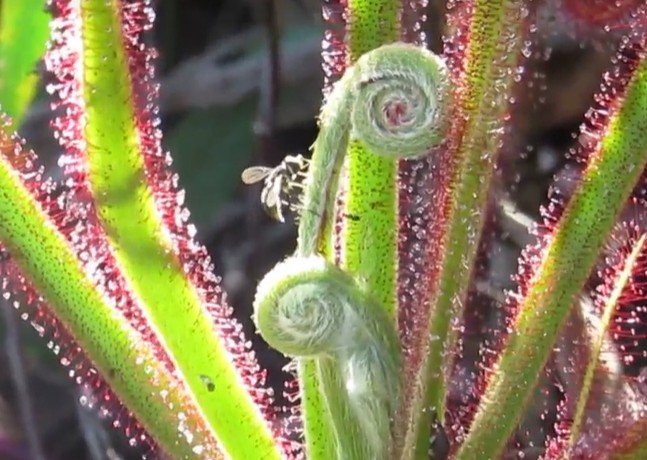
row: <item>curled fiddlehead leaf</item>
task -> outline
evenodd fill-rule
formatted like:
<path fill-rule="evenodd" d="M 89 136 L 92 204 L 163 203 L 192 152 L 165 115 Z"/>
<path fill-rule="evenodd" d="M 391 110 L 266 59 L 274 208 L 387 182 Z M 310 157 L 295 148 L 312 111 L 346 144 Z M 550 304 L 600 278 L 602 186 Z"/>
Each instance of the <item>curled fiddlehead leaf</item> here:
<path fill-rule="evenodd" d="M 348 348 L 355 348 L 354 341 L 364 341 L 381 335 L 393 347 L 397 342 L 391 327 L 384 327 L 383 318 L 376 318 L 374 301 L 354 278 L 322 257 L 317 255 L 308 257 L 290 257 L 273 268 L 259 284 L 255 300 L 254 319 L 260 333 L 269 345 L 288 356 L 299 357 L 329 357 L 348 352 Z"/>
<path fill-rule="evenodd" d="M 394 158 L 415 158 L 427 154 L 429 149 L 443 141 L 448 123 L 448 100 L 451 95 L 447 68 L 441 58 L 426 49 L 404 44 L 394 44 L 382 47 L 361 57 L 353 68 L 349 78 L 355 80 L 348 90 L 352 99 L 351 124 L 351 139 L 360 140 L 372 153 Z"/>
<path fill-rule="evenodd" d="M 400 349 L 393 321 L 356 279 L 319 255 L 327 220 L 332 218 L 340 173 L 349 141 L 359 141 L 375 154 L 395 159 L 421 157 L 442 142 L 448 123 L 448 110 L 451 94 L 447 68 L 441 59 L 429 51 L 412 45 L 397 43 L 378 48 L 360 57 L 335 86 L 320 114 L 320 132 L 313 146 L 313 154 L 305 184 L 296 254 L 272 269 L 259 284 L 254 305 L 254 319 L 259 332 L 269 345 L 301 362 L 308 362 L 315 366 L 318 388 L 325 402 L 337 445 L 337 459 L 384 459 L 388 457 L 391 437 L 390 424 L 396 409 L 400 388 Z M 306 437 L 309 422 L 306 416 Z"/>
<path fill-rule="evenodd" d="M 335 86 L 321 112 L 319 122 L 319 134 L 313 146 L 313 153 L 304 193 L 302 219 L 299 229 L 298 253 L 305 256 L 316 252 L 324 219 L 331 215 L 340 171 L 350 141 L 359 141 L 375 154 L 395 159 L 421 157 L 443 141 L 447 128 L 452 95 L 448 69 L 442 59 L 430 51 L 410 44 L 395 43 L 382 46 L 363 55 L 346 72 Z"/>
<path fill-rule="evenodd" d="M 274 348 L 288 356 L 333 364 L 334 372 L 321 372 L 319 376 L 321 390 L 331 409 L 345 404 L 348 411 L 360 428 L 364 442 L 357 439 L 344 440 L 349 433 L 337 432 L 341 450 L 347 455 L 347 444 L 358 444 L 351 449 L 367 458 L 385 458 L 388 452 L 390 437 L 389 419 L 393 416 L 399 393 L 399 363 L 400 355 L 397 338 L 393 326 L 382 310 L 355 279 L 322 257 L 316 255 L 308 257 L 291 257 L 279 264 L 266 275 L 259 285 L 254 305 L 254 320 L 261 335 Z M 349 420 L 331 410 L 333 418 L 339 417 L 336 429 L 348 424 Z"/>
<path fill-rule="evenodd" d="M 350 343 L 354 332 L 350 323 L 355 323 L 357 318 L 351 305 L 361 301 L 362 294 L 354 284 L 352 279 L 338 268 L 327 263 L 321 257 L 292 257 L 274 267 L 264 278 L 258 286 L 255 304 L 255 322 L 260 333 L 269 345 L 288 356 L 297 357 L 307 357 L 332 356 L 346 344 Z"/>

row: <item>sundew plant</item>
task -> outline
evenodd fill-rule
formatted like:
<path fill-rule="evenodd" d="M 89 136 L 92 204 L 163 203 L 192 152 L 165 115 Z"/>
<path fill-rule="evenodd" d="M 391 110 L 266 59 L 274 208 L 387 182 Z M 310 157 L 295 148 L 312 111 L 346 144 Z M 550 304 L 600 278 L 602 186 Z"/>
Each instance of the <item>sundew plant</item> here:
<path fill-rule="evenodd" d="M 14 131 L 33 92 L 31 68 L 18 65 L 29 52 L 35 61 L 41 51 L 21 48 L 19 35 L 30 29 L 25 18 L 46 6 L 40 2 L 3 0 L 1 48 L 4 110 L 17 120 L 5 116 L 0 134 L 0 292 L 53 348 L 72 379 L 92 391 L 87 404 L 97 407 L 134 441 L 149 447 L 150 458 L 262 460 L 505 459 L 647 459 L 647 306 L 645 302 L 647 217 L 647 6 L 644 0 L 449 0 L 442 53 L 429 52 L 423 32 L 425 0 L 327 0 L 321 5 L 328 29 L 322 39 L 322 61 L 327 79 L 309 166 L 299 187 L 296 251 L 259 279 L 252 320 L 267 345 L 293 359 L 285 374 L 285 394 L 280 405 L 233 313 L 189 215 L 170 153 L 162 150 L 155 73 L 156 51 L 142 38 L 154 25 L 155 12 L 149 0 L 50 0 L 39 21 L 51 21 L 44 59 L 55 120 L 50 127 L 63 149 L 61 179 L 46 178 L 38 156 Z M 569 180 L 553 187 L 519 263 L 515 289 L 493 294 L 498 323 L 486 322 L 475 299 L 497 220 L 518 214 L 494 192 L 504 159 L 500 152 L 514 150 L 516 96 L 538 81 L 527 69 L 529 61 L 543 54 L 536 41 L 550 19 L 567 25 L 580 39 L 601 41 L 613 34 L 620 45 L 568 156 L 577 167 Z M 532 411 L 545 424 L 537 434 L 524 422 Z M 483 330 L 477 352 L 467 349 L 467 335 Z M 268 182 L 280 196 L 285 183 Z M 556 390 L 558 399 L 543 398 L 548 388 Z"/>

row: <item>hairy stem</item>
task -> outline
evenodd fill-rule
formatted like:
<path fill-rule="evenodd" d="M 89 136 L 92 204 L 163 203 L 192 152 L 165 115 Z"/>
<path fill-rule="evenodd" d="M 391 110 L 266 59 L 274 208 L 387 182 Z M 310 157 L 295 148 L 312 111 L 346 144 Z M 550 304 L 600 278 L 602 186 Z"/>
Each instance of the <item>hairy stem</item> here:
<path fill-rule="evenodd" d="M 448 104 L 448 76 L 443 62 L 429 51 L 409 45 L 398 43 L 384 46 L 363 55 L 345 74 L 335 87 L 321 113 L 319 135 L 316 141 L 304 193 L 304 207 L 299 225 L 297 256 L 287 261 L 307 267 L 307 259 L 325 251 L 326 230 L 335 213 L 336 195 L 340 172 L 349 143 L 357 143 L 373 153 L 387 158 L 414 157 L 422 155 L 442 140 L 446 123 L 446 108 Z M 287 324 L 279 322 L 282 316 L 273 315 L 271 321 L 262 313 L 272 305 L 288 308 L 293 303 L 303 310 L 306 306 L 287 296 L 267 303 L 271 290 L 280 286 L 287 279 L 282 267 L 278 266 L 261 282 L 255 304 L 257 325 L 267 342 L 286 354 L 315 360 L 311 365 L 319 369 L 315 373 L 304 364 L 304 397 L 314 396 L 327 407 L 313 410 L 313 402 L 304 399 L 306 440 L 321 440 L 321 431 L 315 436 L 308 427 L 329 428 L 334 433 L 340 454 L 361 458 L 369 452 L 381 459 L 388 451 L 390 436 L 390 420 L 394 412 L 393 395 L 399 394 L 399 386 L 389 381 L 399 377 L 398 366 L 392 367 L 393 377 L 386 377 L 384 364 L 394 349 L 399 364 L 399 351 L 391 343 L 396 328 L 378 302 L 366 295 L 350 295 L 356 279 L 336 268 L 328 268 L 314 284 L 322 289 L 320 295 L 327 309 L 334 296 L 324 290 L 326 284 L 337 270 L 347 279 L 345 287 L 339 292 L 349 292 L 349 302 L 356 313 L 348 323 L 338 323 L 334 330 L 346 325 L 352 328 L 332 357 L 322 357 L 320 350 L 309 356 L 310 343 L 300 343 L 293 349 L 288 347 L 279 333 Z M 307 322 L 299 338 L 316 341 L 315 331 L 324 326 L 323 318 L 313 319 L 306 316 Z M 308 451 L 325 452 L 320 447 L 309 445 Z M 333 359 L 336 369 L 332 370 L 324 360 Z M 337 322 L 344 317 L 339 313 L 330 312 Z M 330 416 L 330 424 L 321 420 L 322 413 Z M 339 391 L 339 382 L 343 382 L 347 389 Z M 318 384 L 311 382 L 307 378 L 318 378 Z M 330 394 L 338 394 L 335 400 L 330 400 Z M 351 418 L 342 414 L 350 409 Z M 351 435 L 358 428 L 361 436 Z M 323 399 L 315 390 L 319 386 Z M 301 284 L 299 293 L 307 287 Z M 360 446 L 371 446 L 369 451 Z M 344 397 L 342 404 L 336 400 Z"/>
<path fill-rule="evenodd" d="M 420 157 L 443 140 L 448 122 L 447 113 L 450 103 L 449 77 L 443 61 L 425 49 L 400 43 L 383 46 L 364 55 L 354 66 L 350 67 L 336 85 L 320 115 L 320 132 L 315 142 L 304 195 L 304 209 L 299 226 L 298 255 L 309 255 L 320 251 L 324 246 L 326 222 L 334 217 L 334 208 L 340 171 L 349 144 L 361 145 L 375 156 L 394 159 Z M 371 172 L 364 171 L 363 179 L 370 182 Z M 372 260 L 363 259 L 365 264 L 372 266 Z M 358 246 L 366 247 L 363 241 Z"/>
<path fill-rule="evenodd" d="M 313 362 L 323 407 L 329 415 L 335 436 L 336 459 L 350 459 L 385 458 L 388 454 L 390 435 L 390 418 L 394 413 L 397 399 L 392 396 L 399 394 L 399 347 L 394 328 L 372 298 L 346 273 L 320 256 L 302 257 L 295 256 L 276 266 L 260 283 L 255 302 L 255 321 L 260 333 L 269 344 L 284 354 Z"/>

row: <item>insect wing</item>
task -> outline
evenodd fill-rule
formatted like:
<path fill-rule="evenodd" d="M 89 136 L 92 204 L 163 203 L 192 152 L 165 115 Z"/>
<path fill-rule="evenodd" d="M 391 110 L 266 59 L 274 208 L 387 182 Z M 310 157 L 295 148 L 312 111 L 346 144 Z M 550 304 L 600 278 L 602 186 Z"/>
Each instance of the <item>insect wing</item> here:
<path fill-rule="evenodd" d="M 262 166 L 252 166 L 247 168 L 242 172 L 241 176 L 241 180 L 246 184 L 253 184 L 259 182 L 267 177 L 273 170 L 273 168 Z"/>
<path fill-rule="evenodd" d="M 274 183 L 269 183 L 271 184 L 266 184 L 261 193 L 261 202 L 268 208 L 272 208 L 276 206 L 278 202 L 278 197 L 276 193 Z"/>
<path fill-rule="evenodd" d="M 268 213 L 275 219 L 284 223 L 284 219 L 282 211 L 281 195 L 282 191 L 282 179 L 279 175 L 275 177 L 269 177 L 266 181 L 264 189 L 263 188 L 261 199 Z"/>

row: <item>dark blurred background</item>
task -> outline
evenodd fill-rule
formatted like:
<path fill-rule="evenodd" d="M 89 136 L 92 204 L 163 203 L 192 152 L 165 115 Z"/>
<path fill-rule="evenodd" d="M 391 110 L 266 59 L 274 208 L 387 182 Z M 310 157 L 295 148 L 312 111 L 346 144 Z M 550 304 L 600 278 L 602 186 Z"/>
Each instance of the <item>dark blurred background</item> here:
<path fill-rule="evenodd" d="M 293 248 L 295 229 L 290 219 L 284 225 L 272 220 L 262 211 L 259 199 L 260 186 L 243 186 L 239 173 L 249 165 L 276 165 L 288 154 L 307 153 L 316 135 L 315 118 L 320 105 L 322 80 L 320 46 L 323 28 L 320 0 L 156 0 L 157 24 L 149 39 L 159 50 L 158 74 L 161 85 L 160 101 L 165 148 L 171 151 L 200 240 L 207 245 L 237 317 L 243 322 L 273 385 L 281 388 L 283 359 L 271 351 L 254 335 L 249 318 L 256 284 L 260 277 Z M 502 231 L 488 260 L 487 274 L 483 276 L 482 293 L 492 296 L 511 285 L 510 276 L 515 270 L 519 249 L 527 239 L 525 224 L 534 218 L 554 178 L 566 174 L 564 153 L 574 142 L 573 134 L 591 102 L 603 71 L 609 66 L 616 37 L 609 35 L 592 40 L 572 36 L 572 28 L 548 9 L 537 34 L 539 46 L 529 61 L 526 73 L 529 79 L 516 98 L 514 111 L 517 118 L 509 147 L 502 153 L 498 192 L 528 215 L 518 220 L 503 219 Z M 139 459 L 142 451 L 129 445 L 125 437 L 105 420 L 80 406 L 81 391 L 67 376 L 45 344 L 13 311 L 4 307 L 1 319 L 0 345 L 0 444 L 7 446 L 0 460 Z M 21 131 L 54 175 L 59 148 L 47 128 L 50 116 L 44 94 L 33 103 Z M 445 1 L 430 1 L 425 28 L 432 48 L 440 51 Z M 26 441 L 36 435 L 43 458 L 36 457 Z M 17 358 L 23 364 L 10 370 L 8 357 Z"/>

